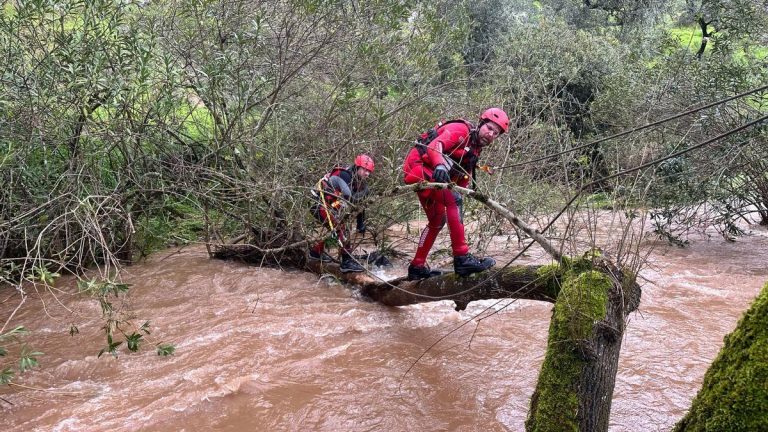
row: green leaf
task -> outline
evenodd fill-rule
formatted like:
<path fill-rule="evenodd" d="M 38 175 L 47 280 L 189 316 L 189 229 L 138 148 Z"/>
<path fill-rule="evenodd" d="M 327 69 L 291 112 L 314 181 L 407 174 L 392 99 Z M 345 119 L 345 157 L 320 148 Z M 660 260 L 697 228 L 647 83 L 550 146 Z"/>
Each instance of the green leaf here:
<path fill-rule="evenodd" d="M 149 328 L 150 326 L 150 321 L 145 321 L 147 322 L 143 323 L 139 330 L 143 332 L 148 335 L 150 334 Z"/>
<path fill-rule="evenodd" d="M 82 293 L 86 293 L 92 295 L 96 293 L 99 289 L 100 284 L 94 279 L 90 280 L 83 281 L 81 280 L 77 283 L 79 291 Z"/>
<path fill-rule="evenodd" d="M 160 356 L 169 356 L 174 354 L 175 350 L 175 346 L 171 344 L 159 344 L 157 347 L 157 355 Z"/>
<path fill-rule="evenodd" d="M 17 327 L 11 330 L 4 334 L 0 334 L 0 340 L 3 340 L 11 338 L 22 335 L 28 334 L 29 332 L 25 327 L 21 326 L 17 326 Z"/>
<path fill-rule="evenodd" d="M 140 334 L 135 332 L 130 335 L 126 337 L 126 341 L 128 348 L 131 352 L 135 352 L 138 351 L 140 345 L 141 339 L 144 337 Z"/>
<path fill-rule="evenodd" d="M 118 355 L 117 348 L 124 342 L 120 341 L 114 342 L 113 343 L 111 335 L 108 335 L 107 340 L 108 338 L 108 346 L 104 348 L 101 349 L 97 357 L 101 357 L 101 355 L 107 352 L 108 352 L 116 358 L 118 357 Z"/>
<path fill-rule="evenodd" d="M 109 314 L 113 311 L 113 307 L 111 303 L 105 300 L 101 299 L 100 301 L 100 305 L 102 310 L 102 314 L 105 316 Z"/>
<path fill-rule="evenodd" d="M 13 378 L 14 374 L 14 371 L 10 368 L 4 368 L 0 374 L 0 384 L 9 384 Z"/>
<path fill-rule="evenodd" d="M 19 368 L 20 372 L 25 372 L 25 371 L 34 367 L 39 366 L 39 364 L 36 357 L 44 354 L 41 352 L 29 352 L 25 347 L 22 351 L 21 356 L 19 362 Z"/>

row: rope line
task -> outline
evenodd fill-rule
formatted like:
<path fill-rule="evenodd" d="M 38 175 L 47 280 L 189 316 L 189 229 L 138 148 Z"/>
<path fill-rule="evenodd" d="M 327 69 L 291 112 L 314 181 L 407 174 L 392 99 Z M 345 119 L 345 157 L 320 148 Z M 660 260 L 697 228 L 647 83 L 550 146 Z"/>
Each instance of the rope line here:
<path fill-rule="evenodd" d="M 600 178 L 582 186 L 580 188 L 555 217 L 542 229 L 542 233 L 552 226 L 552 225 L 571 205 L 587 188 L 597 185 L 605 181 L 644 169 L 669 159 L 671 159 L 698 149 L 746 129 L 764 121 L 768 120 L 768 114 L 756 120 L 747 123 L 736 128 L 730 130 L 710 139 L 704 141 L 688 148 L 651 161 L 633 168 L 625 170 Z"/>
<path fill-rule="evenodd" d="M 693 151 L 768 120 L 768 114 L 756 120 L 752 121 L 688 148 L 651 161 L 644 164 L 603 177 L 581 186 L 575 194 L 539 233 L 544 233 L 554 224 L 586 189 L 605 181 L 644 169 L 673 158 Z M 768 84 L 709 104 L 704 106 L 686 111 L 667 118 L 607 137 L 555 154 L 511 165 L 493 168 L 497 169 L 509 168 L 552 158 L 612 139 L 627 135 L 634 132 L 642 130 L 709 108 L 725 103 L 768 88 Z M 433 300 L 448 299 L 477 290 L 482 286 L 492 280 L 494 276 L 511 264 L 533 245 L 532 240 L 514 257 L 500 268 L 495 269 L 489 277 L 458 293 L 441 296 L 432 296 L 411 291 L 398 286 L 366 269 L 366 273 L 393 289 L 404 292 L 415 297 L 428 298 Z"/>
<path fill-rule="evenodd" d="M 607 141 L 616 138 L 631 134 L 632 133 L 646 129 L 701 111 L 760 91 L 768 89 L 768 84 L 718 101 L 697 108 L 691 109 L 660 120 L 606 137 L 566 150 L 553 154 L 525 161 L 503 166 L 493 166 L 492 169 L 501 169 L 517 167 L 553 158 Z"/>

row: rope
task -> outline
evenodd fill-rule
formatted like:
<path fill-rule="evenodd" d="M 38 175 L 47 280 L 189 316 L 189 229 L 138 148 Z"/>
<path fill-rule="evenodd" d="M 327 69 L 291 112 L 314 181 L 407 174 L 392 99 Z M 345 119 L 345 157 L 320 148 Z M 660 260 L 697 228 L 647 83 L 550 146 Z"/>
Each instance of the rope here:
<path fill-rule="evenodd" d="M 492 169 L 501 169 L 517 167 L 553 158 L 607 141 L 616 138 L 621 137 L 639 131 L 653 127 L 685 116 L 706 109 L 764 90 L 768 89 L 768 84 L 706 105 L 701 107 L 692 109 L 645 125 L 628 130 L 603 138 L 566 150 L 553 154 L 509 165 L 499 166 L 493 166 Z"/>
<path fill-rule="evenodd" d="M 539 232 L 545 233 L 586 189 L 605 181 L 650 167 L 664 161 L 693 151 L 753 126 L 768 119 L 767 115 L 688 148 L 654 160 L 644 164 L 606 176 L 582 186 L 576 193 L 563 207 L 553 219 Z M 515 164 L 492 168 L 498 169 L 514 167 L 555 157 L 612 139 L 645 129 L 736 99 L 768 88 L 768 84 L 761 87 L 697 108 L 651 123 L 579 146 L 559 153 Z M 429 298 L 434 300 L 449 299 L 475 290 L 492 280 L 492 276 L 459 293 L 441 296 L 431 296 L 408 290 L 393 284 L 367 270 L 367 273 L 393 289 L 404 292 L 415 297 Z M 493 270 L 493 276 L 510 265 L 534 244 L 532 240 L 514 257 L 501 268 Z"/>
<path fill-rule="evenodd" d="M 765 116 L 728 131 L 715 137 L 697 144 L 688 148 L 654 160 L 630 169 L 624 170 L 598 179 L 580 187 L 580 188 L 555 217 L 542 229 L 542 233 L 552 226 L 552 225 L 587 188 L 597 185 L 605 181 L 637 171 L 644 169 L 664 161 L 693 151 L 734 134 L 764 121 L 768 120 L 768 115 Z"/>

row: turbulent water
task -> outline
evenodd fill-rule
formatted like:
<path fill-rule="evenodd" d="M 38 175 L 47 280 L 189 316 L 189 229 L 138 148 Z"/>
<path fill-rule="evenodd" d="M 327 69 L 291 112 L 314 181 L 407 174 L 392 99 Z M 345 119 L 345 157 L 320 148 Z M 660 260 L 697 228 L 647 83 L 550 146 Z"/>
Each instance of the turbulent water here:
<path fill-rule="evenodd" d="M 33 334 L 26 340 L 39 352 L 41 367 L 20 376 L 15 387 L 0 389 L 0 429 L 7 431 L 106 431 L 167 430 L 424 431 L 520 431 L 523 425 L 545 349 L 551 304 L 528 301 L 476 302 L 459 314 L 448 301 L 390 309 L 364 300 L 353 290 L 304 272 L 288 272 L 208 259 L 203 248 L 189 248 L 162 253 L 129 269 L 123 278 L 132 285 L 125 308 L 137 321 L 151 320 L 150 340 L 141 352 L 95 357 L 104 344 L 98 303 L 73 293 L 74 280 L 60 279 L 56 293 L 30 287 L 30 297 L 9 326 L 24 324 Z M 751 234 L 734 242 L 699 239 L 686 249 L 656 247 L 642 273 L 643 294 L 640 310 L 632 315 L 625 335 L 612 408 L 610 431 L 667 431 L 685 413 L 722 341 L 768 279 L 768 232 L 753 226 Z M 20 300 L 9 288 L 1 289 L 0 317 L 3 323 Z M 163 342 L 177 346 L 173 357 L 157 357 L 152 345 Z M 68 336 L 71 323 L 80 329 L 76 336 Z M 404 264 L 388 272 L 404 273 Z"/>

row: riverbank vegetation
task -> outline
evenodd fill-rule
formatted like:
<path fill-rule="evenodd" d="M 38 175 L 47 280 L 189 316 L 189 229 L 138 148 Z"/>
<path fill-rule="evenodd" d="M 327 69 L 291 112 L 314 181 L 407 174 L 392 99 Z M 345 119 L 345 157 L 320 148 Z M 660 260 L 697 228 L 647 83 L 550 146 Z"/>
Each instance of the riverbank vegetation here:
<path fill-rule="evenodd" d="M 117 0 L 4 2 L 0 18 L 0 48 L 5 56 L 0 68 L 0 279 L 18 306 L 2 323 L 0 335 L 19 336 L 11 322 L 31 291 L 50 289 L 57 274 L 97 272 L 99 283 L 118 286 L 120 268 L 164 246 L 199 241 L 215 248 L 236 238 L 260 252 L 265 263 L 301 261 L 304 240 L 320 237 L 308 213 L 310 188 L 331 166 L 350 162 L 356 153 L 367 152 L 377 161 L 371 189 L 382 195 L 399 184 L 402 159 L 417 135 L 441 118 L 464 117 L 473 121 L 485 106 L 502 106 L 512 118 L 511 132 L 482 154 L 491 174 L 480 172 L 473 188 L 509 207 L 519 218 L 549 229 L 552 214 L 602 208 L 622 213 L 627 221 L 648 218 L 656 235 L 682 246 L 691 230 L 717 232 L 731 240 L 742 234 L 737 221 L 768 225 L 768 149 L 764 119 L 768 110 L 765 58 L 767 11 L 761 2 L 707 0 L 661 1 L 489 0 L 469 2 L 384 0 L 372 2 L 305 0 L 165 2 Z M 395 249 L 386 229 L 412 220 L 418 209 L 409 193 L 374 200 L 368 211 L 370 232 L 386 248 Z M 508 221 L 467 200 L 473 248 L 485 248 L 495 234 L 515 232 Z M 592 244 L 610 252 L 618 264 L 638 270 L 637 238 L 627 234 L 616 245 Z M 585 252 L 568 222 L 544 231 L 567 256 Z M 108 353 L 119 335 L 109 323 L 125 319 L 111 314 L 105 323 Z M 683 40 L 680 29 L 698 28 Z"/>

